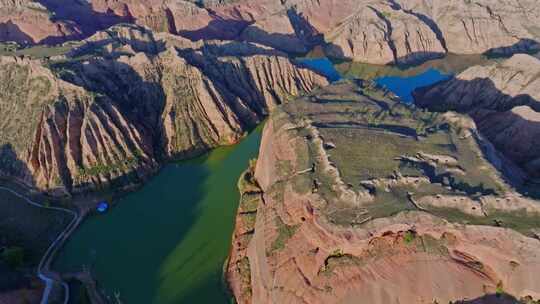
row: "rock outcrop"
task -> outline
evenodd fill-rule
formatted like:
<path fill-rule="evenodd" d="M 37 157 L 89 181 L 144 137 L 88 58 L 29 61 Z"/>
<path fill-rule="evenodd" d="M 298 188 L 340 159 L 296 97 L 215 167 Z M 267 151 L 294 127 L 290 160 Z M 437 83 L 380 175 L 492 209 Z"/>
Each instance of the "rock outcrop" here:
<path fill-rule="evenodd" d="M 409 303 L 445 303 L 466 299 L 480 299 L 484 294 L 508 293 L 520 298 L 540 299 L 540 286 L 532 273 L 538 271 L 540 242 L 534 238 L 540 212 L 537 202 L 524 199 L 508 188 L 480 151 L 479 142 L 471 136 L 475 130 L 465 117 L 424 112 L 395 103 L 371 86 L 363 84 L 360 88 L 340 82 L 280 107 L 273 113 L 265 126 L 258 160 L 241 178 L 239 183 L 242 196 L 238 213 L 227 274 L 228 281 L 238 303 L 370 303 L 378 304 Z M 417 125 L 418 119 L 428 123 L 425 128 Z"/>
<path fill-rule="evenodd" d="M 475 54 L 488 52 L 494 55 L 506 55 L 531 49 L 538 49 L 539 30 L 538 25 L 540 21 L 540 11 L 534 1 L 516 1 L 512 0 L 495 2 L 487 0 L 461 1 L 441 1 L 395 0 L 402 9 L 425 21 L 444 41 L 447 49 L 450 53 L 465 54 Z"/>
<path fill-rule="evenodd" d="M 476 66 L 468 69 L 450 80 L 425 88 L 419 89 L 414 93 L 416 104 L 433 110 L 442 111 L 450 110 L 469 114 L 475 121 L 480 132 L 492 142 L 497 149 L 527 172 L 531 176 L 535 178 L 540 175 L 540 151 L 538 147 L 540 112 L 540 95 L 538 91 L 540 84 L 540 60 L 528 55 L 520 54 L 502 62 L 486 66 Z"/>
<path fill-rule="evenodd" d="M 323 46 L 328 56 L 375 64 L 399 63 L 408 64 L 443 56 L 448 53 L 507 55 L 519 52 L 539 50 L 540 28 L 540 10 L 534 1 L 507 0 L 503 2 L 484 0 L 435 1 L 401 0 L 384 1 L 350 0 L 289 0 L 285 1 L 269 0 L 210 1 L 132 0 L 111 1 L 99 0 L 86 4 L 53 0 L 43 0 L 40 5 L 30 1 L 7 1 L 0 11 L 4 13 L 6 27 L 20 27 L 19 31 L 10 30 L 5 32 L 7 40 L 24 41 L 23 35 L 34 37 L 29 43 L 59 41 L 51 38 L 60 36 L 67 39 L 81 33 L 87 36 L 118 23 L 133 23 L 147 27 L 155 31 L 167 32 L 194 40 L 221 39 L 254 42 L 295 54 L 304 54 L 316 46 Z M 39 22 L 31 22 L 30 18 L 20 17 L 16 14 L 36 14 L 35 10 L 29 6 L 40 6 L 41 18 L 46 27 L 38 26 Z M 47 24 L 57 25 L 57 32 L 53 31 Z M 47 13 L 56 17 L 47 19 Z M 51 20 L 68 20 L 63 23 Z"/>
<path fill-rule="evenodd" d="M 23 45 L 44 44 L 52 44 L 74 39 L 81 37 L 81 30 L 78 25 L 70 22 L 52 20 L 50 13 L 47 8 L 37 2 L 29 0 L 5 0 L 0 2 L 0 41 L 9 42 L 16 42 Z"/>
<path fill-rule="evenodd" d="M 47 67 L 37 60 L 2 57 L 2 89 L 0 101 L 2 106 L 1 145 L 5 151 L 0 168 L 3 175 L 16 178 L 41 190 L 58 193 L 70 193 L 114 185 L 123 185 L 135 183 L 156 170 L 163 161 L 194 156 L 217 146 L 235 143 L 250 129 L 263 119 L 271 109 L 292 97 L 328 83 L 325 78 L 306 69 L 296 66 L 284 56 L 264 54 L 265 48 L 259 56 L 259 47 L 250 45 L 232 46 L 218 42 L 204 46 L 170 36 L 169 43 L 155 38 L 149 31 L 130 26 L 128 31 L 122 27 L 99 34 L 72 53 L 82 57 L 63 57 L 47 62 Z M 231 53 L 250 50 L 252 55 L 237 58 Z M 135 37 L 153 38 L 144 43 Z M 98 37 L 109 37 L 100 43 Z M 162 50 L 158 45 L 167 45 Z M 181 48 L 172 44 L 186 46 Z"/>

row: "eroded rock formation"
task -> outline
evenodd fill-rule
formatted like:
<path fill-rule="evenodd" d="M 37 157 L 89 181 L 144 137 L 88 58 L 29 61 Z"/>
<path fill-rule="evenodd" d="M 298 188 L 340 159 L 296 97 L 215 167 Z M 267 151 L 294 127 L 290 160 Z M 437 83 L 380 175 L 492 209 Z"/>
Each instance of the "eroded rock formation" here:
<path fill-rule="evenodd" d="M 9 41 L 16 42 L 24 45 L 60 43 L 64 41 L 81 37 L 81 30 L 78 25 L 70 22 L 55 20 L 51 19 L 51 12 L 45 7 L 38 2 L 27 0 L 5 0 L 0 2 L 0 40 L 4 42 Z"/>
<path fill-rule="evenodd" d="M 130 25 L 128 32 L 121 27 L 98 35 L 73 52 L 78 57 L 63 57 L 47 62 L 47 67 L 35 60 L 3 57 L 1 62 L 3 91 L 0 100 L 2 107 L 2 147 L 8 150 L 2 158 L 1 172 L 5 175 L 17 178 L 41 190 L 69 193 L 114 184 L 122 185 L 134 183 L 156 170 L 162 161 L 196 155 L 216 146 L 235 143 L 251 128 L 264 118 L 270 109 L 296 95 L 327 83 L 325 78 L 306 69 L 296 66 L 284 56 L 258 54 L 259 47 L 246 44 L 231 47 L 219 42 L 203 46 L 172 37 L 168 44 L 164 41 L 158 41 L 145 29 L 143 34 Z M 247 52 L 250 48 L 251 55 L 241 58 L 232 55 L 238 50 Z M 145 43 L 133 37 L 152 37 Z M 109 37 L 100 43 L 98 37 Z M 167 45 L 162 50 L 156 45 Z M 172 44 L 186 46 L 181 48 Z"/>
<path fill-rule="evenodd" d="M 256 42 L 291 53 L 305 53 L 315 46 L 322 46 L 329 56 L 363 62 L 379 64 L 394 63 L 407 64 L 442 56 L 447 53 L 504 55 L 540 49 L 538 42 L 540 35 L 540 11 L 534 0 L 523 1 L 511 0 L 495 2 L 487 0 L 431 1 L 407 0 L 340 0 L 289 0 L 285 1 L 269 0 L 209 1 L 205 2 L 160 0 L 145 1 L 137 0 L 124 0 L 120 1 L 98 0 L 86 4 L 76 1 L 43 0 L 38 2 L 26 1 L 7 1 L 0 9 L 4 16 L 6 30 L 4 40 L 25 41 L 25 35 L 32 37 L 29 43 L 58 42 L 58 37 L 67 40 L 75 34 L 89 35 L 115 24 L 127 22 L 145 26 L 155 31 L 167 32 L 194 40 L 209 39 L 224 39 Z M 33 15 L 37 14 L 33 6 L 40 6 L 40 18 L 16 17 L 22 14 Z M 47 24 L 56 25 L 56 30 Z M 54 16 L 46 19 L 48 13 Z"/>
<path fill-rule="evenodd" d="M 468 113 L 475 121 L 481 133 L 493 143 L 496 148 L 526 171 L 529 175 L 536 178 L 540 173 L 540 151 L 538 147 L 540 112 L 540 95 L 538 91 L 540 84 L 540 60 L 528 55 L 518 54 L 507 60 L 486 66 L 473 66 L 450 80 L 425 88 L 415 91 L 416 104 L 433 110 L 444 111 L 450 110 Z"/>
<path fill-rule="evenodd" d="M 540 212 L 538 203 L 518 196 L 506 185 L 480 150 L 481 140 L 474 137 L 474 123 L 462 116 L 424 112 L 396 103 L 371 86 L 363 84 L 360 88 L 342 82 L 323 89 L 281 107 L 272 114 L 265 127 L 258 160 L 240 179 L 239 186 L 242 196 L 237 218 L 227 275 L 231 288 L 238 303 L 378 303 L 447 303 L 464 299 L 479 299 L 485 295 L 505 292 L 526 299 L 539 299 L 540 286 L 532 273 L 538 271 L 540 242 L 534 238 Z M 419 120 L 428 124 L 420 127 Z"/>

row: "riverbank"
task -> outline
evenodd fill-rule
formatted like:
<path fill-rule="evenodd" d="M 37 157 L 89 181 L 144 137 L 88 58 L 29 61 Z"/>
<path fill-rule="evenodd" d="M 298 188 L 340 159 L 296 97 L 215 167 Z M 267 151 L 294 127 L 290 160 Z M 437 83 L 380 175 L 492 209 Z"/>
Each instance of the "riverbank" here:
<path fill-rule="evenodd" d="M 237 178 L 247 165 L 250 159 L 255 158 L 258 152 L 260 133 L 260 126 L 237 145 L 218 148 L 203 156 L 190 160 L 168 164 L 142 188 L 119 199 L 107 214 L 88 218 L 75 233 L 66 245 L 53 265 L 53 269 L 63 272 L 76 272 L 81 270 L 82 265 L 91 270 L 108 296 L 119 294 L 123 303 L 229 303 L 229 299 L 222 290 L 221 277 L 223 264 L 228 254 L 235 213 L 239 198 L 236 189 Z M 132 270 L 136 265 L 139 275 L 135 277 Z"/>

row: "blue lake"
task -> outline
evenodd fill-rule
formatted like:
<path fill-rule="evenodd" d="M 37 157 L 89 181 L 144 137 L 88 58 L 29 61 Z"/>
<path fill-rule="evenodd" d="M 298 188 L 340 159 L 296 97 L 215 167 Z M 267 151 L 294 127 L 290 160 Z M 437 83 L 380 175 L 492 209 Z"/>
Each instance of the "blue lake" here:
<path fill-rule="evenodd" d="M 444 74 L 437 70 L 432 68 L 431 68 L 420 74 L 410 77 L 388 76 L 377 78 L 375 80 L 377 84 L 387 88 L 399 97 L 406 103 L 412 103 L 413 101 L 412 92 L 417 88 L 426 86 L 448 79 L 452 75 Z"/>
<path fill-rule="evenodd" d="M 327 58 L 303 58 L 297 60 L 306 66 L 311 69 L 325 76 L 329 81 L 333 82 L 341 79 L 342 78 L 336 69 L 333 63 Z"/>
<path fill-rule="evenodd" d="M 376 78 L 375 82 L 391 91 L 407 103 L 412 103 L 413 101 L 412 92 L 417 88 L 426 86 L 448 79 L 451 75 L 442 73 L 438 70 L 433 68 L 429 68 L 416 75 L 412 76 L 387 76 Z M 333 82 L 341 79 L 342 77 L 333 64 L 328 58 L 303 58 L 297 60 L 307 67 L 325 76 L 329 81 Z"/>

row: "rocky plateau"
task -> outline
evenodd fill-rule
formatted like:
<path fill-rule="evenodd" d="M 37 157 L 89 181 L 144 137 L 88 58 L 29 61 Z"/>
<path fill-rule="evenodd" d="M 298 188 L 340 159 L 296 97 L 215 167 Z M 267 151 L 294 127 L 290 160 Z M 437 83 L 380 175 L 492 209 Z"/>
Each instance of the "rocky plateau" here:
<path fill-rule="evenodd" d="M 521 168 L 523 172 L 519 173 L 514 170 L 514 176 L 523 176 L 517 181 L 526 182 L 534 182 L 540 174 L 540 153 L 538 147 L 540 112 L 540 95 L 538 89 L 540 85 L 540 60 L 535 57 L 524 54 L 518 54 L 508 59 L 489 65 L 471 67 L 447 81 L 442 82 L 429 87 L 419 89 L 414 94 L 417 105 L 438 111 L 456 111 L 469 114 L 475 121 L 480 132 L 507 158 L 511 160 Z"/>
<path fill-rule="evenodd" d="M 124 191 L 141 184 L 168 161 L 191 158 L 219 146 L 234 144 L 266 119 L 259 156 L 241 176 L 237 184 L 241 195 L 229 257 L 223 272 L 237 303 L 357 303 L 382 304 L 415 303 L 516 303 L 535 304 L 540 302 L 540 205 L 536 199 L 540 173 L 540 7 L 535 0 L 73 0 L 0 0 L 0 179 L 15 182 L 55 200 L 102 190 Z M 415 105 L 408 105 L 370 80 L 344 79 L 332 83 L 294 57 L 323 55 L 343 64 L 374 64 L 385 74 L 386 69 L 400 69 L 435 58 L 451 57 L 464 68 L 449 79 L 414 91 Z M 482 64 L 472 66 L 459 55 L 482 56 Z"/>
<path fill-rule="evenodd" d="M 358 303 L 359 298 L 364 303 L 519 303 L 532 303 L 540 297 L 540 286 L 534 278 L 538 270 L 540 246 L 538 235 L 540 208 L 537 202 L 517 194 L 484 155 L 485 143 L 471 118 L 455 113 L 438 114 L 406 106 L 367 82 L 352 83 L 346 80 L 318 90 L 278 108 L 270 117 L 265 127 L 258 159 L 239 180 L 241 197 L 227 274 L 231 288 L 238 303 Z"/>

